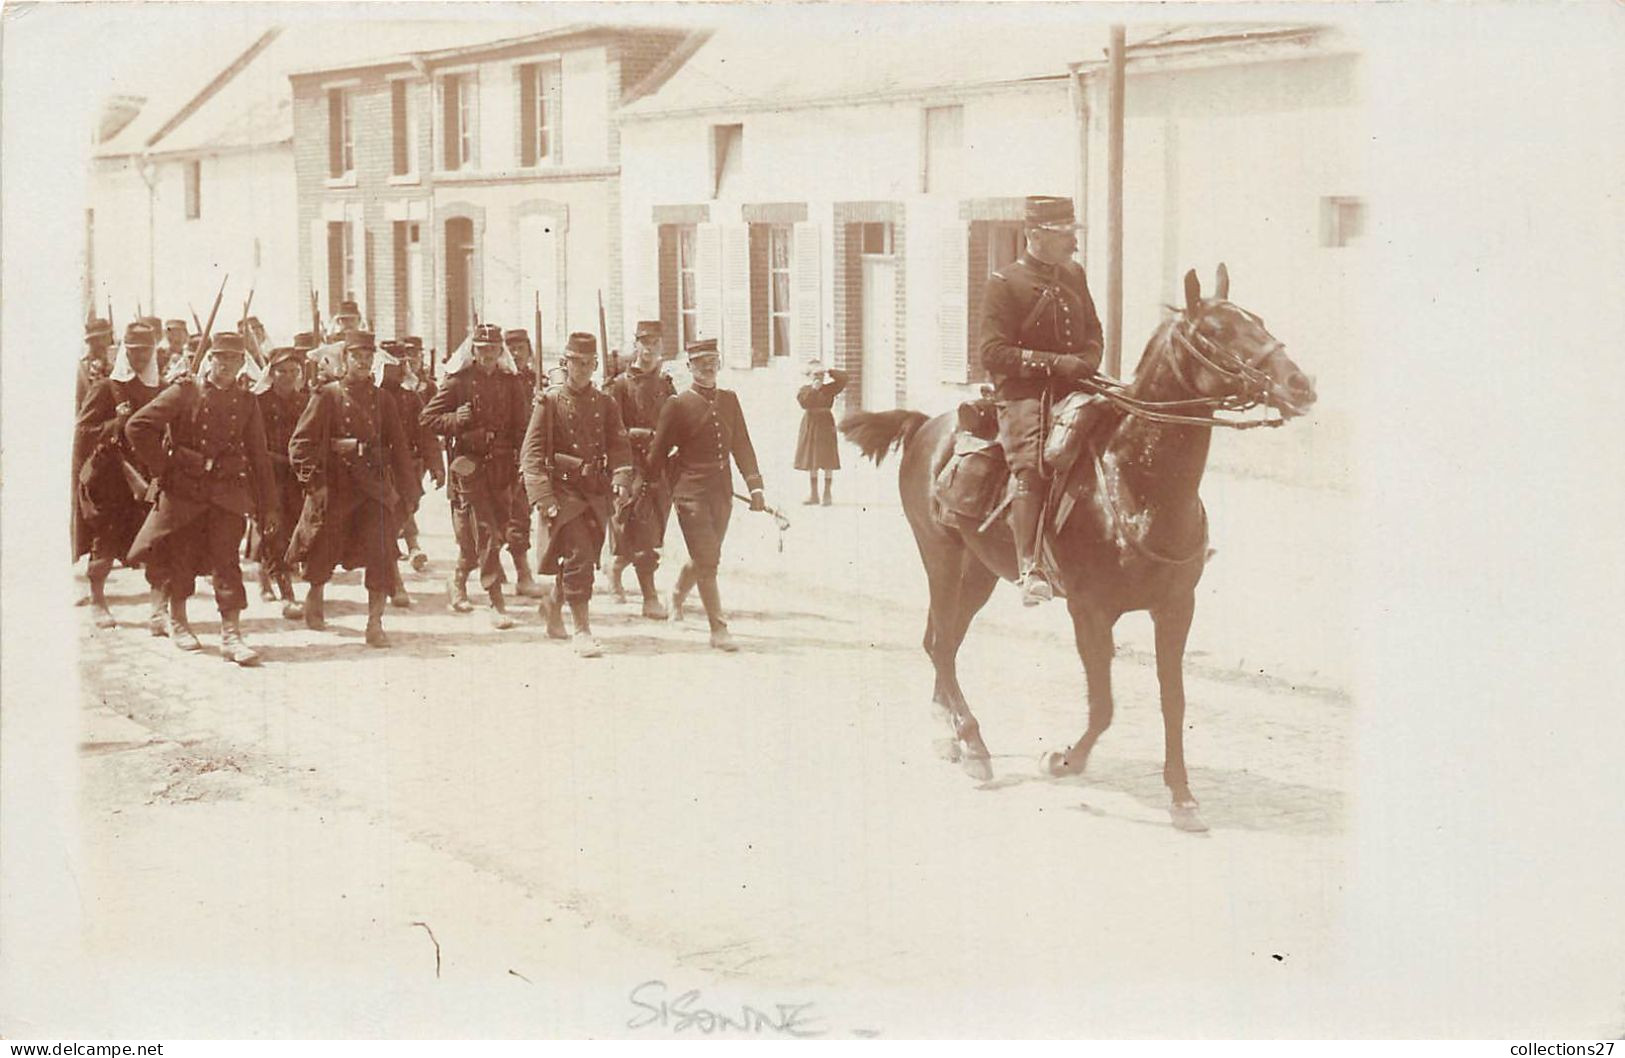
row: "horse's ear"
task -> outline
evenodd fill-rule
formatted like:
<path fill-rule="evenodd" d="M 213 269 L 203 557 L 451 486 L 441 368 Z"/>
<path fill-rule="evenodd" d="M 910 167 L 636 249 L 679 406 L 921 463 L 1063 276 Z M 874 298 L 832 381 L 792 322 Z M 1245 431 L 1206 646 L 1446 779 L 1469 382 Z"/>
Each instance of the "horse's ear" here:
<path fill-rule="evenodd" d="M 1199 282 L 1194 269 L 1187 271 L 1184 277 L 1184 289 L 1187 314 L 1193 318 L 1199 314 L 1201 303 L 1201 298 Z"/>
<path fill-rule="evenodd" d="M 1220 300 L 1228 300 L 1229 286 L 1229 276 L 1226 264 L 1222 262 L 1218 266 L 1216 280 L 1216 291 L 1215 296 Z"/>

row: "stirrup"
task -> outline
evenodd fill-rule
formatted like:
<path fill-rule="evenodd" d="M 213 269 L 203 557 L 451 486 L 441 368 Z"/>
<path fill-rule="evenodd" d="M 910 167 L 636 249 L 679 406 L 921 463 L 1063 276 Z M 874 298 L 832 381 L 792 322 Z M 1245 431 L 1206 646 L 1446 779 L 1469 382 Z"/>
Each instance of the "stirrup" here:
<path fill-rule="evenodd" d="M 1019 582 L 1023 606 L 1030 607 L 1053 600 L 1054 596 L 1053 588 L 1046 576 L 1034 567 L 1022 573 Z"/>

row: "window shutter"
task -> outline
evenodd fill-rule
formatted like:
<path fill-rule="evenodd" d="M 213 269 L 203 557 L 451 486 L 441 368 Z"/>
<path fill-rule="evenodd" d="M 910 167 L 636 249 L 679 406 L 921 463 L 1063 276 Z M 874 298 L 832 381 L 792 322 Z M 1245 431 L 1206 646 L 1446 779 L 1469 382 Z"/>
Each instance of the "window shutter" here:
<path fill-rule="evenodd" d="M 821 285 L 819 229 L 815 222 L 799 222 L 793 226 L 792 287 L 792 350 L 795 357 L 802 360 L 821 356 L 821 340 L 820 299 Z"/>
<path fill-rule="evenodd" d="M 679 308 L 680 300 L 678 264 L 677 233 L 673 225 L 661 225 L 657 227 L 658 239 L 657 259 L 658 263 L 659 312 L 664 338 L 664 351 L 668 357 L 674 352 L 681 353 L 682 340 Z"/>
<path fill-rule="evenodd" d="M 343 120 L 344 92 L 338 89 L 329 89 L 328 94 L 329 124 L 328 128 L 329 150 L 329 176 L 335 178 L 343 175 Z"/>
<path fill-rule="evenodd" d="M 460 127 L 459 75 L 449 75 L 440 81 L 442 108 L 441 136 L 442 140 L 442 165 L 445 170 L 455 170 L 459 167 Z"/>
<path fill-rule="evenodd" d="M 697 287 L 697 339 L 712 339 L 720 337 L 722 321 L 722 302 L 721 237 L 718 224 L 703 223 L 696 226 L 696 255 L 695 268 Z"/>
<path fill-rule="evenodd" d="M 309 251 L 310 273 L 310 289 L 317 293 L 318 308 L 324 308 L 332 303 L 328 293 L 331 264 L 331 252 L 328 240 L 327 222 L 320 218 L 310 220 L 310 246 Z M 301 302 L 300 318 L 304 321 L 298 329 L 302 331 L 308 322 L 308 307 Z"/>
<path fill-rule="evenodd" d="M 969 325 L 968 229 L 966 224 L 951 224 L 942 228 L 940 261 L 941 267 L 940 290 L 938 301 L 938 326 L 940 341 L 940 364 L 942 381 L 962 384 L 969 381 Z"/>
<path fill-rule="evenodd" d="M 537 129 L 537 76 L 540 68 L 534 64 L 526 64 L 518 67 L 520 130 L 520 164 L 526 167 L 535 166 L 538 158 Z"/>
<path fill-rule="evenodd" d="M 749 251 L 749 227 L 745 223 L 720 225 L 722 257 L 722 302 L 723 320 L 721 347 L 724 363 L 731 368 L 751 368 L 752 362 Z"/>

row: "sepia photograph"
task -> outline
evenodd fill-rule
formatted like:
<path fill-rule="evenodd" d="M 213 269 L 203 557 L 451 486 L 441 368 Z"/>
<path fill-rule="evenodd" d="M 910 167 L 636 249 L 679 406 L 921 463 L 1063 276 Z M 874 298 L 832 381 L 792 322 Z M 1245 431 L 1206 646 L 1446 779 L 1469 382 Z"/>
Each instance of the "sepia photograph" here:
<path fill-rule="evenodd" d="M 911 3 L 89 3 L 4 6 L 3 701 L 0 720 L 0 1035 L 10 1039 L 1615 1039 L 1625 1032 L 1625 823 L 1617 634 L 1625 435 L 1615 420 L 1625 263 L 1625 8 L 1595 5 Z"/>

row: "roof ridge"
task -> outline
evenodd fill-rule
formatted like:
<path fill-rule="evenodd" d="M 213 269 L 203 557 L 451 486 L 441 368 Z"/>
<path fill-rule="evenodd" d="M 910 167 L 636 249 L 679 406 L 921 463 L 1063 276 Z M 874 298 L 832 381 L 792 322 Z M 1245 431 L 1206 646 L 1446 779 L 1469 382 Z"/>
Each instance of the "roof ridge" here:
<path fill-rule="evenodd" d="M 143 148 L 150 148 L 172 132 L 194 114 L 273 42 L 282 31 L 282 26 L 272 26 L 262 34 L 240 55 L 223 69 L 173 116 L 144 141 Z"/>

